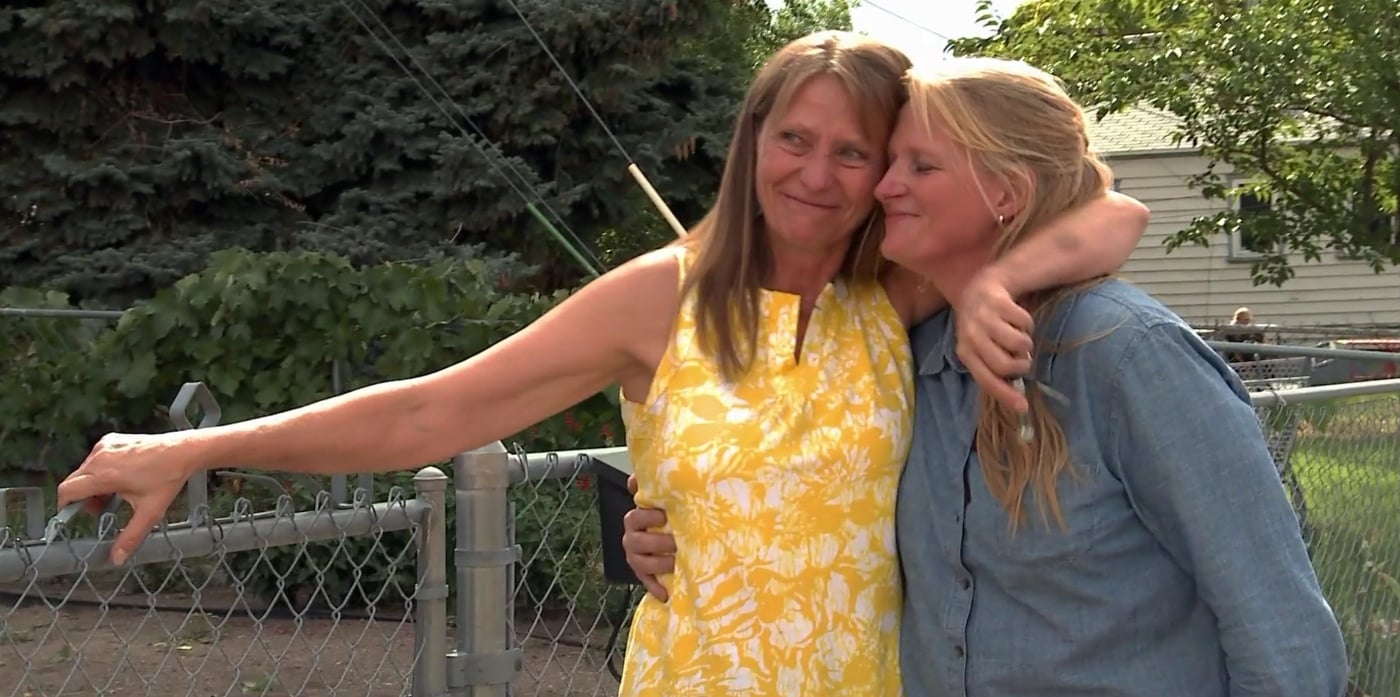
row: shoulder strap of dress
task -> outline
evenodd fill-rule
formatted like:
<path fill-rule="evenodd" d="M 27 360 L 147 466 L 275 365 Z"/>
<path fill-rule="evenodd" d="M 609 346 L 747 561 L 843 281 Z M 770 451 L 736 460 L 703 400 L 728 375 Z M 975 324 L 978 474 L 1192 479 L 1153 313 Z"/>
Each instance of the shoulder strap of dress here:
<path fill-rule="evenodd" d="M 693 261 L 693 256 L 690 252 L 689 248 L 680 244 L 676 244 L 670 248 L 676 256 L 678 263 L 678 289 L 683 289 L 685 285 L 690 266 Z"/>

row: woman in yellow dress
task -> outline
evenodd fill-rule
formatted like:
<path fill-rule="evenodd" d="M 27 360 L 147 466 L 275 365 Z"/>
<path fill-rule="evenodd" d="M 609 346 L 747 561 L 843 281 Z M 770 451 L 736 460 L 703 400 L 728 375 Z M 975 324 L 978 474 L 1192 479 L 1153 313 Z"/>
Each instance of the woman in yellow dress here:
<path fill-rule="evenodd" d="M 456 365 L 422 377 L 383 383 L 279 414 L 215 428 L 160 434 L 108 434 L 59 489 L 59 504 L 119 494 L 134 507 L 132 521 L 113 544 L 113 559 L 121 564 L 140 543 L 194 471 L 228 466 L 325 474 L 396 470 L 435 462 L 515 433 L 616 383 L 622 387 L 629 442 L 644 504 L 665 507 L 684 549 L 668 604 L 645 601 L 634 624 L 622 691 L 628 695 L 897 695 L 900 691 L 896 645 L 900 591 L 893 539 L 895 487 L 910 443 L 911 355 L 905 328 L 946 304 L 911 274 L 879 263 L 882 225 L 872 192 L 885 171 L 885 146 L 903 95 L 901 79 L 910 62 L 897 50 L 853 33 L 827 32 L 800 39 L 776 54 L 759 74 L 741 109 L 715 205 L 681 242 L 631 261 L 591 283 L 520 333 Z M 1133 200 L 1108 194 L 1035 231 L 1022 248 L 986 270 L 959 301 L 967 361 L 982 385 L 1017 408 L 1019 398 L 1002 380 L 1025 370 L 1030 316 L 1009 299 L 1023 291 L 1086 278 L 1117 268 L 1145 230 L 1145 210 Z"/>

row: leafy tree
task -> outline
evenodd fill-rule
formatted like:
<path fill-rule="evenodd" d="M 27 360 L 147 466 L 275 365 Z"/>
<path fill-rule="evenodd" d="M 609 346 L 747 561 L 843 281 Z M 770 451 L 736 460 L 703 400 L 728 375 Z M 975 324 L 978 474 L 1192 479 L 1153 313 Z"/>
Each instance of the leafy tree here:
<path fill-rule="evenodd" d="M 1168 245 L 1206 244 L 1211 237 L 1238 230 L 1268 254 L 1254 265 L 1255 281 L 1281 284 L 1294 274 L 1286 254 L 1289 250 L 1315 262 L 1327 247 L 1367 260 L 1377 272 L 1400 261 L 1400 216 L 1396 216 L 1400 182 L 1400 22 L 1393 3 L 1358 0 L 1031 0 L 1006 19 L 995 18 L 985 0 L 978 7 L 984 25 L 995 31 L 991 37 L 960 39 L 949 46 L 955 53 L 1017 57 L 1061 76 L 1076 97 L 1102 114 L 1145 103 L 1178 116 L 1181 141 L 1198 145 L 1212 165 L 1192 182 L 1207 198 L 1222 199 L 1247 195 L 1274 202 L 1267 209 L 1205 216 L 1173 236 Z M 1245 182 L 1233 187 L 1217 170 L 1228 164 Z"/>

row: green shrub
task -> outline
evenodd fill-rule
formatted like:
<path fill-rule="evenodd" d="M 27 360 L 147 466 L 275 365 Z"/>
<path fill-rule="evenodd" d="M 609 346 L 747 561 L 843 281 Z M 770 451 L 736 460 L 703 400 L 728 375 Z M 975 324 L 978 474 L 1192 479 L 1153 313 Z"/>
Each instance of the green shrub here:
<path fill-rule="evenodd" d="M 305 252 L 258 254 L 232 249 L 214 255 L 209 267 L 130 309 L 115 325 L 60 319 L 6 318 L 6 341 L 0 355 L 13 368 L 0 376 L 0 476 L 13 480 L 19 469 L 40 461 L 53 480 L 76 467 L 97 436 L 108 431 L 158 431 L 170 429 L 169 403 L 184 382 L 202 381 L 218 399 L 224 424 L 292 408 L 372 383 L 424 374 L 467 358 L 520 329 L 562 299 L 562 293 L 545 296 L 518 287 L 532 270 L 512 259 L 471 256 L 412 264 L 394 263 L 358 268 L 338 256 Z M 411 544 L 407 532 L 383 536 L 267 549 L 230 555 L 222 572 L 258 598 L 295 605 L 357 605 L 390 602 L 413 592 L 414 567 L 393 562 Z M 528 563 L 516 573 L 536 603 L 560 605 L 602 597 L 596 569 L 597 525 L 592 493 L 576 482 L 524 484 L 511 494 L 520 511 L 515 530 Z M 504 440 L 532 452 L 612 445 L 622 430 L 615 405 L 600 394 L 572 410 Z M 248 498 L 253 510 L 271 510 L 284 493 L 299 510 L 311 510 L 321 483 L 278 476 L 280 488 L 256 479 L 210 477 L 210 502 L 215 514 L 228 514 L 236 498 Z M 4 305 L 63 307 L 67 298 L 8 288 L 0 298 Z M 375 501 L 395 485 L 412 497 L 412 471 L 375 476 Z M 142 575 L 147 586 L 180 582 L 165 568 L 149 568 Z M 449 495 L 449 541 L 453 534 Z"/>

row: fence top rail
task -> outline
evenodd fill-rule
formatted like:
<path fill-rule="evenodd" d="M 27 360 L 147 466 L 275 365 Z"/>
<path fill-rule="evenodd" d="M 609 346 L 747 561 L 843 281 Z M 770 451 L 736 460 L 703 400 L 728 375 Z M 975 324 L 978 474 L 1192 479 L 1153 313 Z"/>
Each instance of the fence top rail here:
<path fill-rule="evenodd" d="M 1400 362 L 1400 353 L 1372 350 L 1347 349 L 1241 342 L 1211 341 L 1205 342 L 1214 350 L 1227 352 L 1250 353 L 1264 355 L 1320 358 L 1325 359 L 1346 359 L 1385 362 Z"/>
<path fill-rule="evenodd" d="M 578 475 L 590 473 L 597 463 L 602 463 L 626 475 L 633 472 L 626 446 L 610 447 L 539 453 L 524 453 L 516 457 L 510 475 L 510 483 L 536 482 L 547 479 L 568 479 Z"/>
<path fill-rule="evenodd" d="M 1298 388 L 1291 389 L 1262 391 L 1251 394 L 1251 399 L 1255 407 L 1281 406 L 1293 404 L 1317 402 L 1340 398 L 1370 395 L 1400 394 L 1400 379 L 1388 379 L 1330 385 Z"/>

